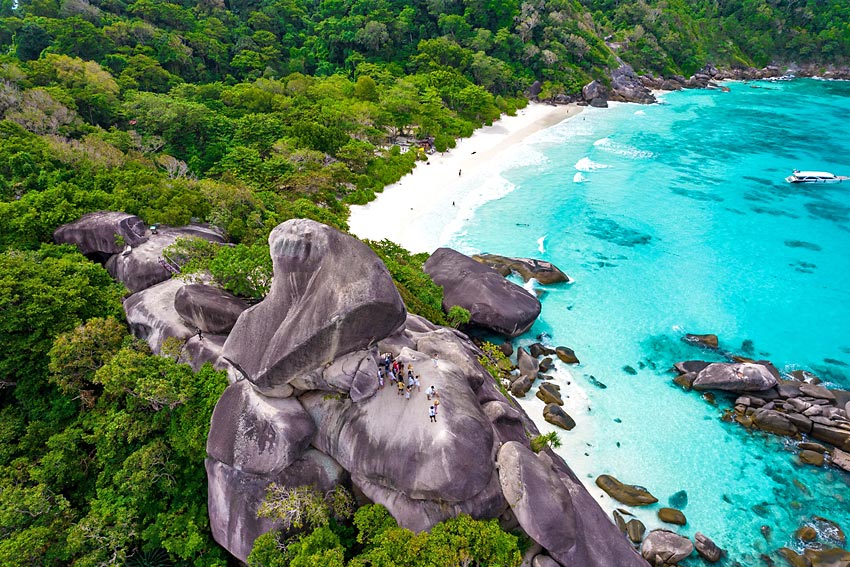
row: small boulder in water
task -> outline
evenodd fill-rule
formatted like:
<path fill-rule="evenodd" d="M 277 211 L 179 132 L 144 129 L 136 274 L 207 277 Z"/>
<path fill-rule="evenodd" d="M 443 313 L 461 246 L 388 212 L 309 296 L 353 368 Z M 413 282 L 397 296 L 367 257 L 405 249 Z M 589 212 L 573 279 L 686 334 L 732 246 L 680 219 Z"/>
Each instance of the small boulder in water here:
<path fill-rule="evenodd" d="M 685 341 L 696 344 L 704 347 L 717 350 L 719 344 L 717 335 L 713 334 L 689 334 L 691 333 L 685 335 Z"/>
<path fill-rule="evenodd" d="M 572 349 L 563 346 L 559 346 L 555 348 L 555 353 L 561 361 L 567 364 L 579 364 L 580 362 L 575 353 Z"/>
<path fill-rule="evenodd" d="M 712 540 L 700 532 L 696 532 L 694 537 L 696 552 L 709 563 L 714 563 L 720 560 L 723 554 L 723 550 L 716 545 Z"/>
<path fill-rule="evenodd" d="M 596 478 L 596 484 L 610 496 L 621 503 L 632 506 L 642 506 L 652 504 L 658 501 L 650 492 L 641 486 L 633 485 L 628 485 L 621 482 L 613 476 L 603 474 Z"/>
<path fill-rule="evenodd" d="M 576 425 L 575 421 L 557 404 L 553 403 L 549 403 L 544 407 L 543 416 L 546 421 L 568 431 L 573 429 Z"/>
<path fill-rule="evenodd" d="M 641 543 L 646 530 L 645 526 L 639 519 L 631 519 L 626 525 L 626 535 L 633 543 L 637 544 Z"/>
<path fill-rule="evenodd" d="M 653 530 L 645 539 L 641 547 L 641 555 L 652 565 L 674 565 L 691 555 L 694 549 L 693 543 L 687 538 L 679 535 L 667 530 Z"/>
<path fill-rule="evenodd" d="M 662 508 L 658 510 L 658 517 L 664 522 L 679 525 L 686 525 L 687 521 L 685 515 L 681 511 L 674 508 Z"/>

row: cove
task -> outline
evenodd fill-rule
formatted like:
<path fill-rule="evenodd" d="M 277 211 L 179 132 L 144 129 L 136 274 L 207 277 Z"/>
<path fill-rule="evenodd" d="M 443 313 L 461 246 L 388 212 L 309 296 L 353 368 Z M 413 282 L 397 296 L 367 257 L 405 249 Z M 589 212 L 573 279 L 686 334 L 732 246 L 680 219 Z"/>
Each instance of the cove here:
<path fill-rule="evenodd" d="M 660 500 L 655 506 L 629 509 L 650 528 L 663 526 L 656 516 L 657 508 L 684 501 L 688 524 L 677 531 L 689 536 L 702 531 L 729 552 L 724 564 L 759 565 L 762 553 L 783 564 L 773 551 L 783 546 L 801 549 L 791 534 L 820 515 L 850 530 L 850 475 L 834 469 L 798 465 L 790 440 L 750 431 L 720 419 L 726 399 L 713 405 L 673 384 L 670 368 L 678 360 L 721 358 L 681 340 L 685 333 L 717 333 L 722 350 L 771 361 L 782 371 L 806 368 L 832 388 L 850 388 L 850 196 L 850 182 L 830 185 L 789 185 L 783 180 L 795 167 L 850 175 L 850 149 L 846 126 L 850 111 L 850 83 L 798 79 L 787 82 L 729 83 L 730 91 L 694 90 L 662 94 L 662 104 L 647 106 L 624 104 L 587 111 L 528 139 L 501 171 L 489 171 L 474 182 L 500 188 L 495 199 L 479 204 L 444 241 L 464 253 L 488 252 L 550 260 L 576 280 L 572 285 L 539 286 L 544 310 L 532 329 L 517 342 L 524 345 L 538 340 L 574 349 L 582 364 L 568 368 L 560 364 L 554 377 L 578 426 L 570 432 L 560 431 L 562 455 L 607 511 L 622 507 L 593 485 L 598 474 L 610 474 L 627 483 L 643 485 Z M 521 403 L 545 433 L 554 429 L 542 419 L 543 403 L 533 397 L 533 391 Z"/>

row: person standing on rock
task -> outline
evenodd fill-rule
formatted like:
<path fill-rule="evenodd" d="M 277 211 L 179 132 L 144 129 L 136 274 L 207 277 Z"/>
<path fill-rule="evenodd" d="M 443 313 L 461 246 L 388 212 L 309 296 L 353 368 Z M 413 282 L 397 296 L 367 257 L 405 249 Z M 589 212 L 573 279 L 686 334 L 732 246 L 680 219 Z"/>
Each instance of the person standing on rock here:
<path fill-rule="evenodd" d="M 378 378 L 379 388 L 382 389 L 384 388 L 384 374 L 383 370 L 379 368 L 378 371 Z"/>
<path fill-rule="evenodd" d="M 435 422 L 437 421 L 436 416 L 436 410 L 435 406 L 431 405 L 429 409 L 429 417 L 431 422 Z"/>

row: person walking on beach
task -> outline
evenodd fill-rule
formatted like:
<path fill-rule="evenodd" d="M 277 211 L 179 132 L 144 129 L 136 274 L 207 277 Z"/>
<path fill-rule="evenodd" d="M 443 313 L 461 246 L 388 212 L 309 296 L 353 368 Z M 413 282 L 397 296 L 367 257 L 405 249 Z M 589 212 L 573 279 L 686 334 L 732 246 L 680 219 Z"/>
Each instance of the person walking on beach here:
<path fill-rule="evenodd" d="M 402 379 L 399 379 L 397 383 L 398 395 L 400 396 L 404 394 L 404 384 Z"/>
<path fill-rule="evenodd" d="M 411 392 L 412 388 L 410 387 L 408 387 L 405 392 L 405 394 L 404 396 L 406 400 L 409 400 L 411 396 Z"/>
<path fill-rule="evenodd" d="M 434 396 L 433 404 L 434 412 L 436 416 L 438 409 L 439 404 L 440 406 L 440 400 L 438 395 Z"/>
<path fill-rule="evenodd" d="M 414 387 L 415 387 L 417 391 L 421 392 L 421 385 L 419 375 L 416 375 L 414 378 Z"/>
<path fill-rule="evenodd" d="M 382 389 L 384 388 L 384 375 L 383 370 L 379 368 L 378 371 L 378 378 L 379 388 Z"/>
<path fill-rule="evenodd" d="M 437 421 L 436 416 L 436 411 L 435 406 L 431 405 L 429 409 L 429 414 L 430 422 L 435 422 Z"/>
<path fill-rule="evenodd" d="M 462 171 L 462 170 L 459 170 L 458 175 L 460 178 Z"/>
<path fill-rule="evenodd" d="M 426 390 L 426 396 L 428 400 L 430 400 L 435 396 L 436 392 L 436 390 L 433 385 L 430 385 Z"/>

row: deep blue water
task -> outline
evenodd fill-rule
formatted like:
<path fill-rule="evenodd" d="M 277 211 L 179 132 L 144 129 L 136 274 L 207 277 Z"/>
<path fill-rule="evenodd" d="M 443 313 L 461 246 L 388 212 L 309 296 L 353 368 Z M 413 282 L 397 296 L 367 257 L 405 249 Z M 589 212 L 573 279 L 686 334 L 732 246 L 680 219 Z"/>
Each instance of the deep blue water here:
<path fill-rule="evenodd" d="M 603 472 L 649 489 L 660 501 L 658 505 L 633 511 L 651 528 L 660 525 L 654 514 L 675 492 L 687 491 L 685 535 L 701 530 L 730 552 L 727 564 L 761 565 L 759 557 L 784 545 L 797 546 L 790 534 L 817 514 L 834 520 L 850 532 L 850 481 L 846 472 L 798 465 L 790 442 L 720 421 L 721 409 L 673 385 L 669 368 L 674 361 L 711 356 L 681 341 L 684 332 L 718 334 L 722 349 L 772 361 L 781 369 L 805 368 L 835 387 L 850 388 L 850 184 L 792 186 L 783 180 L 795 167 L 850 175 L 850 84 L 810 80 L 788 82 L 730 83 L 731 92 L 691 91 L 664 94 L 663 104 L 647 106 L 621 104 L 608 109 L 592 109 L 530 138 L 506 167 L 475 182 L 500 188 L 497 198 L 479 206 L 447 244 L 466 252 L 487 252 L 549 259 L 575 279 L 576 284 L 544 287 L 542 316 L 520 343 L 528 343 L 544 332 L 550 343 L 573 347 L 583 364 L 556 374 L 577 428 L 560 434 L 564 444 L 560 452 L 607 509 L 621 507 L 598 491 L 592 481 Z M 543 403 L 529 397 L 523 404 L 545 432 L 552 429 L 541 417 Z"/>

